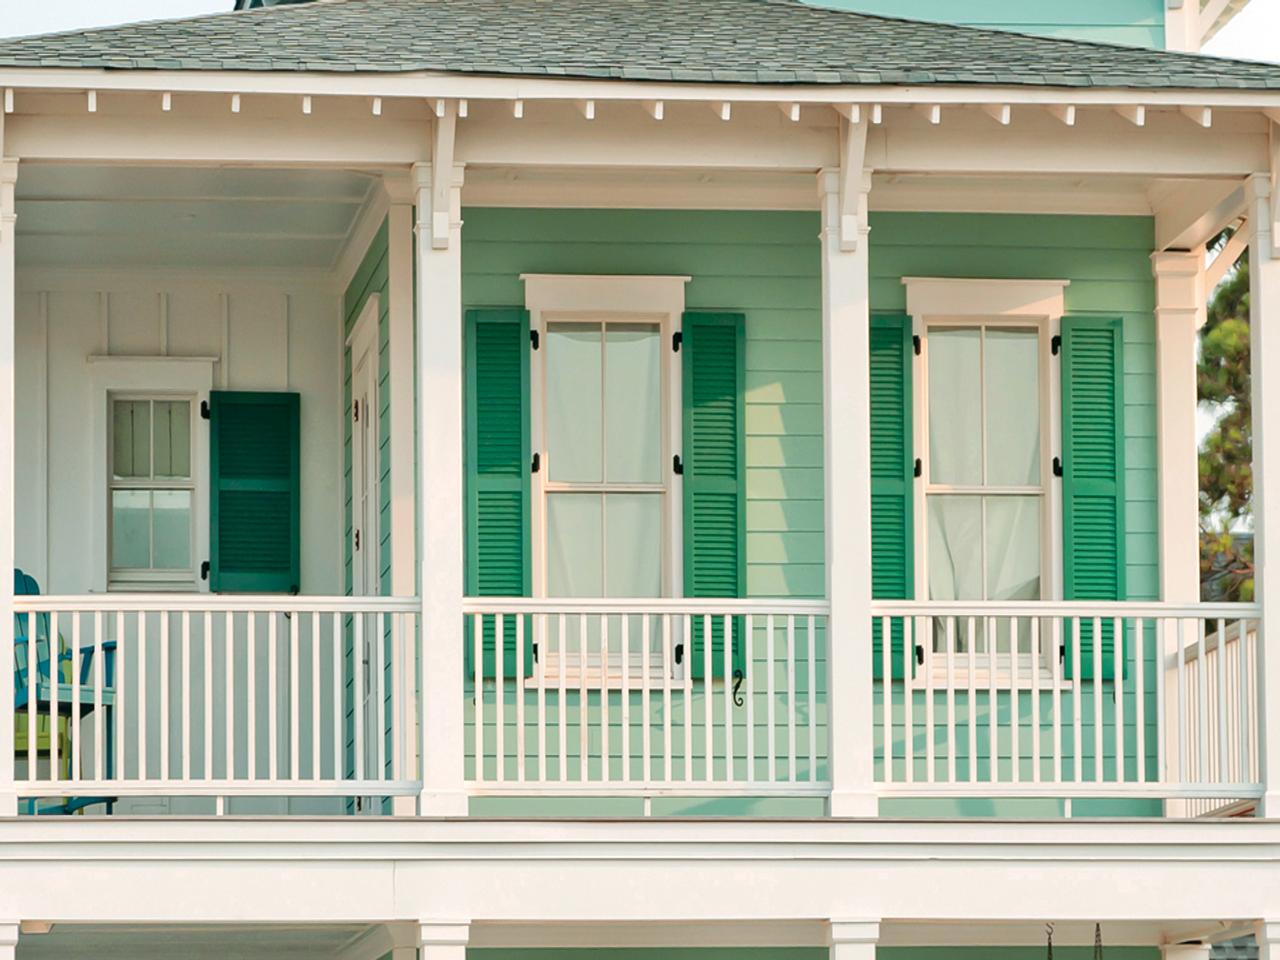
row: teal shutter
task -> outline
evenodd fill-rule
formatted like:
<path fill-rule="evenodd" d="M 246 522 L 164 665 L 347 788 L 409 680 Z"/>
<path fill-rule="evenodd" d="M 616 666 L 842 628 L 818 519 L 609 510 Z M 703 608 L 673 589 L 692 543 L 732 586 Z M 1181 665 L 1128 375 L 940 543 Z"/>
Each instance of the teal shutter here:
<path fill-rule="evenodd" d="M 686 312 L 683 318 L 682 349 L 684 538 L 684 592 L 687 597 L 742 597 L 745 593 L 745 412 L 744 408 L 745 316 L 739 313 Z M 690 646 L 690 669 L 692 677 L 703 678 L 705 671 L 703 622 L 695 617 Z M 724 674 L 723 628 L 718 620 L 712 629 L 712 673 L 716 678 Z M 735 619 L 732 628 L 732 670 L 745 669 L 743 625 Z"/>
<path fill-rule="evenodd" d="M 914 591 L 913 490 L 914 474 L 912 410 L 912 367 L 913 347 L 911 318 L 903 315 L 872 315 L 870 335 L 870 452 L 872 529 L 872 599 L 895 600 L 912 599 Z M 903 626 L 899 620 L 891 626 L 891 679 L 904 678 Z M 872 623 L 873 655 L 873 677 L 883 678 L 882 625 L 878 619 Z"/>
<path fill-rule="evenodd" d="M 530 538 L 530 439 L 528 417 L 529 375 L 529 313 L 522 308 L 469 309 L 466 314 L 466 372 L 465 395 L 466 427 L 465 468 L 466 504 L 466 589 L 469 596 L 527 596 L 531 593 Z M 487 617 L 483 627 L 483 676 L 495 677 L 495 620 Z M 504 618 L 504 678 L 516 676 L 515 622 L 510 617 Z M 474 624 L 465 623 L 468 675 L 474 670 Z M 523 671 L 526 676 L 532 673 L 532 632 L 526 622 Z"/>
<path fill-rule="evenodd" d="M 1065 600 L 1124 600 L 1125 592 L 1123 333 L 1119 318 L 1065 317 L 1062 321 L 1061 361 L 1062 365 L 1064 581 Z M 1093 623 L 1081 620 L 1081 679 L 1093 679 Z M 1114 679 L 1114 626 L 1106 621 L 1100 632 L 1104 679 Z M 1072 679 L 1076 674 L 1070 623 L 1063 636 L 1065 675 Z M 1125 672 L 1130 651 L 1123 650 Z"/>
<path fill-rule="evenodd" d="M 300 399 L 298 393 L 216 392 L 210 393 L 210 583 L 212 592 L 297 593 L 300 588 Z"/>

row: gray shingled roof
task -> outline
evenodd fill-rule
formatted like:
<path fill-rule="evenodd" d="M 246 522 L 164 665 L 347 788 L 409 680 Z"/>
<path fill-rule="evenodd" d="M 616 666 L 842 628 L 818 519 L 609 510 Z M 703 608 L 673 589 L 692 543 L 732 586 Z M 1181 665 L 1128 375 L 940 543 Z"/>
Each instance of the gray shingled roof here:
<path fill-rule="evenodd" d="M 0 66 L 134 69 L 344 72 L 379 73 L 420 71 L 558 77 L 772 84 L 973 84 L 1122 88 L 1193 88 L 1280 89 L 1280 66 L 903 20 L 814 7 L 797 0 L 317 0 L 313 3 L 0 42 Z"/>

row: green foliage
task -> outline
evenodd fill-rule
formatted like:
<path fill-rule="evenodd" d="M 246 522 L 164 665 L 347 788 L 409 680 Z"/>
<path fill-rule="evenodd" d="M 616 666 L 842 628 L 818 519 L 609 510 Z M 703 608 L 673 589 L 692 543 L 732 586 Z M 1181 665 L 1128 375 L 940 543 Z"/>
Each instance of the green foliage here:
<path fill-rule="evenodd" d="M 1199 399 L 1216 408 L 1220 417 L 1203 442 L 1199 456 L 1202 596 L 1216 600 L 1251 600 L 1253 596 L 1253 537 L 1241 533 L 1250 529 L 1252 513 L 1252 431 L 1249 336 L 1249 269 L 1247 253 L 1228 277 L 1214 292 L 1208 308 L 1208 320 L 1201 334 L 1201 353 L 1198 370 Z"/>

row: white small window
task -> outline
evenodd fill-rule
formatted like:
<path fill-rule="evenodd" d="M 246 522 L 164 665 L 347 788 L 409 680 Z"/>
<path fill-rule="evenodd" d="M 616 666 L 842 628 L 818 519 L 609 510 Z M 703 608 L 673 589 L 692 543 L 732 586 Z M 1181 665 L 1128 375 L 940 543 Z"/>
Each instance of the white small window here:
<path fill-rule="evenodd" d="M 109 586 L 191 588 L 196 581 L 195 544 L 196 487 L 192 455 L 193 419 L 197 414 L 195 396 L 110 394 L 108 424 L 108 576 Z"/>
<path fill-rule="evenodd" d="M 1060 595 L 1061 563 L 1060 491 L 1052 473 L 1059 442 L 1060 390 L 1050 347 L 1062 317 L 1065 281 L 905 279 L 915 334 L 921 338 L 921 358 L 915 369 L 915 446 L 922 464 L 915 500 L 915 596 L 932 601 L 992 603 L 1056 599 Z M 1031 618 L 936 618 L 932 636 L 922 640 L 927 665 L 916 679 L 942 685 L 948 676 L 947 651 L 951 650 L 950 681 L 959 685 L 1010 682 L 1015 672 L 1025 682 L 1033 669 L 1050 678 L 1056 653 L 1045 629 L 1034 643 Z M 971 657 L 976 677 L 967 676 Z"/>

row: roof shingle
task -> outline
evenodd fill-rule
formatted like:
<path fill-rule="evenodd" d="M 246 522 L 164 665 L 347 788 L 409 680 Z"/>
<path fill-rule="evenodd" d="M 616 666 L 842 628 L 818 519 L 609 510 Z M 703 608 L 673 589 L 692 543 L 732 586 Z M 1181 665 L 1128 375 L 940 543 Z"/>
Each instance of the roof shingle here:
<path fill-rule="evenodd" d="M 890 18 L 814 7 L 797 0 L 316 0 L 312 3 L 0 41 L 0 67 L 32 67 L 372 73 L 429 72 L 763 84 L 930 84 L 1095 87 L 1118 89 L 1280 89 L 1280 66 Z"/>

